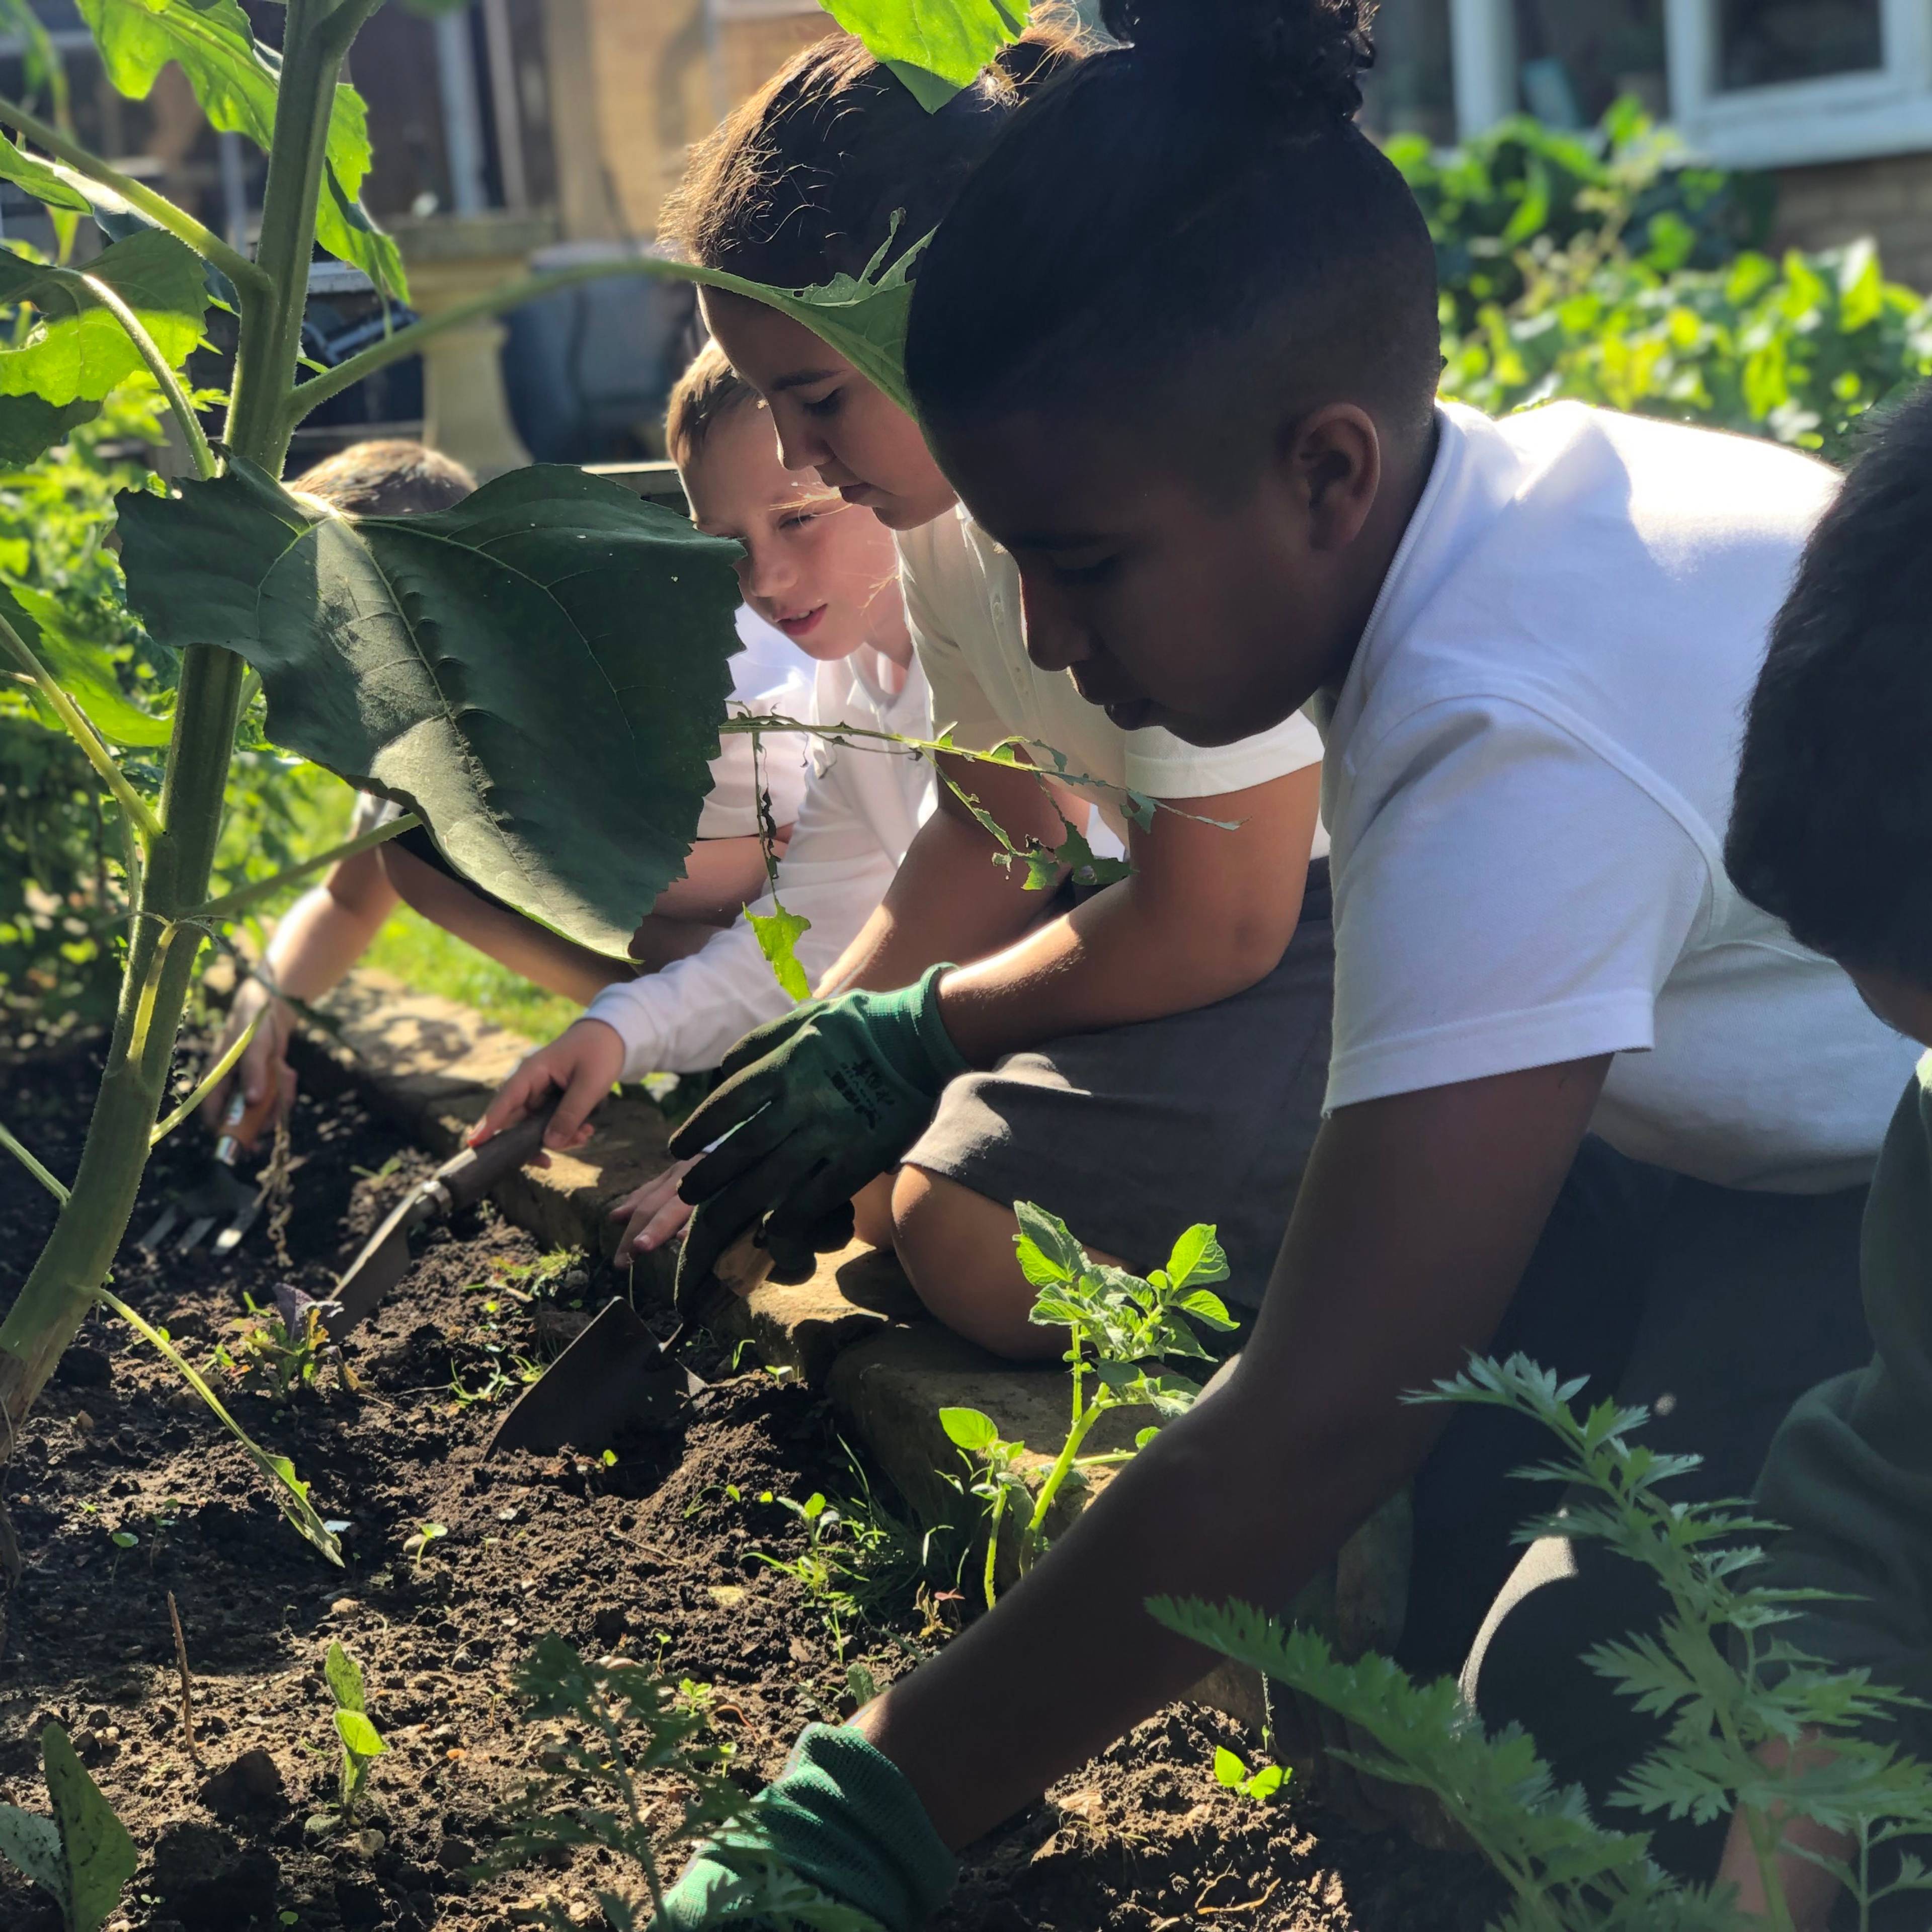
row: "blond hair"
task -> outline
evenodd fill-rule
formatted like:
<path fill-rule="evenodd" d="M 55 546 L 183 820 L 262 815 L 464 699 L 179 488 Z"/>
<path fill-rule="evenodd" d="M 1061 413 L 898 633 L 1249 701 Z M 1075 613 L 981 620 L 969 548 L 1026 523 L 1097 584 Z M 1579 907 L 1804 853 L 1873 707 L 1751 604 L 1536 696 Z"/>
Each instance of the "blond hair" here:
<path fill-rule="evenodd" d="M 668 398 L 665 427 L 666 447 L 672 459 L 682 470 L 700 451 L 711 432 L 722 418 L 748 404 L 763 406 L 756 392 L 735 370 L 716 341 L 707 343 L 679 379 Z"/>

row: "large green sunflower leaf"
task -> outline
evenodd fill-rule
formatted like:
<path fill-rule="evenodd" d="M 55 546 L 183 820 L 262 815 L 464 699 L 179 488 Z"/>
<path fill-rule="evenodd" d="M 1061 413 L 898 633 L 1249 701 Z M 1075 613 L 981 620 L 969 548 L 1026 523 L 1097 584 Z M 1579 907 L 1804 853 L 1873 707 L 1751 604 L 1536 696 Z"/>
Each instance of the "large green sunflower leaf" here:
<path fill-rule="evenodd" d="M 1004 46 L 1018 39 L 1026 29 L 1030 0 L 822 0 L 826 10 L 897 75 L 930 113 L 936 110 L 970 82 Z"/>
<path fill-rule="evenodd" d="M 730 689 L 737 549 L 613 484 L 563 466 L 536 466 L 502 476 L 449 512 L 398 518 L 348 519 L 238 464 L 220 480 L 183 484 L 173 500 L 130 494 L 119 500 L 129 600 L 163 644 L 219 644 L 239 652 L 262 676 L 271 739 L 418 814 L 458 872 L 556 932 L 612 956 L 621 956 L 638 920 L 681 869 L 696 827 Z"/>
<path fill-rule="evenodd" d="M 72 279 L 72 274 L 0 250 L 0 305 L 31 304 L 40 311 L 40 319 L 18 346 L 0 348 L 0 396 L 35 397 L 57 410 L 79 401 L 97 402 L 145 365 L 129 336 L 112 312 Z M 85 273 L 110 286 L 133 311 L 171 366 L 179 368 L 201 338 L 208 297 L 200 260 L 184 244 L 158 230 L 148 229 L 116 243 L 85 265 Z"/>
<path fill-rule="evenodd" d="M 266 152 L 272 140 L 279 71 L 278 56 L 256 41 L 238 0 L 78 0 L 111 83 L 124 96 L 143 100 L 168 62 L 178 62 L 211 124 L 220 130 L 242 133 Z M 359 207 L 358 197 L 372 160 L 365 104 L 354 88 L 344 82 L 336 88 L 327 139 L 326 169 L 317 218 L 317 238 L 325 250 L 368 273 L 378 287 L 400 298 L 407 294 L 402 265 L 394 244 Z"/>

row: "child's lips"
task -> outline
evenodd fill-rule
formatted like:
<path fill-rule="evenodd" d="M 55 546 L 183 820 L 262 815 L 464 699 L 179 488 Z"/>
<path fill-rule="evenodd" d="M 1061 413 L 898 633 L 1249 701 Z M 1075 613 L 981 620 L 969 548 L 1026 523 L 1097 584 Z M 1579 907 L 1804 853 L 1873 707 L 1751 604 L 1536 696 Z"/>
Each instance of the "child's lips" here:
<path fill-rule="evenodd" d="M 800 615 L 775 620 L 776 626 L 788 636 L 795 639 L 808 634 L 824 620 L 828 606 L 821 604 Z"/>

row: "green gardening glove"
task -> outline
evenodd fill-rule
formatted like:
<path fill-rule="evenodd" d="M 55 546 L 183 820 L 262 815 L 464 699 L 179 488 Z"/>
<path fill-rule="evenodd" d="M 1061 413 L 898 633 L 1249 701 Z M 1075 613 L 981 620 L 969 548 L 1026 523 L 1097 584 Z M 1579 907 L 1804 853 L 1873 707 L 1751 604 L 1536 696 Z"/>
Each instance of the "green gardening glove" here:
<path fill-rule="evenodd" d="M 919 1798 L 896 1766 L 854 1730 L 813 1725 L 802 1733 L 785 1772 L 754 1801 L 748 1825 L 699 1852 L 652 1922 L 652 1932 L 688 1932 L 723 1923 L 752 1927 L 806 1924 L 832 1932 L 855 1932 L 868 1920 L 887 1932 L 912 1932 L 943 1902 L 954 1881 L 957 1863 L 934 1831 Z"/>
<path fill-rule="evenodd" d="M 782 1278 L 808 1276 L 814 1255 L 850 1239 L 850 1199 L 861 1187 L 896 1164 L 928 1121 L 946 1082 L 968 1070 L 939 1016 L 937 984 L 949 966 L 936 965 L 911 987 L 888 993 L 856 992 L 808 1002 L 743 1038 L 721 1064 L 722 1083 L 679 1128 L 669 1142 L 671 1155 L 682 1160 L 711 1148 L 683 1178 L 679 1192 L 694 1207 L 678 1263 L 676 1294 L 680 1312 L 688 1312 L 720 1256 L 740 1234 L 766 1216 L 763 1237 Z"/>

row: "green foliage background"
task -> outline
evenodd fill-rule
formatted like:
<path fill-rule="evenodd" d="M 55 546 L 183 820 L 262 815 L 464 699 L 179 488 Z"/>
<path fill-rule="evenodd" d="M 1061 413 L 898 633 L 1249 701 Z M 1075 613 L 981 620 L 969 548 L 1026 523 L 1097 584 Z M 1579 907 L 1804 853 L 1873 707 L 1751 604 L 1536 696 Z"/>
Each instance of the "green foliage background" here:
<path fill-rule="evenodd" d="M 1445 393 L 1495 414 L 1561 397 L 1757 434 L 1843 459 L 1864 412 L 1932 369 L 1932 302 L 1891 281 L 1869 244 L 1808 254 L 1766 251 L 1775 208 L 1773 182 L 1686 164 L 1672 137 L 1626 103 L 1592 136 L 1558 133 L 1520 118 L 1446 153 L 1406 136 L 1390 148 L 1430 219 L 1442 270 Z M 20 687 L 0 682 L 0 1036 L 46 1036 L 108 1017 L 116 986 L 119 863 L 93 775 L 65 734 L 48 730 Z M 44 596 L 58 619 L 63 677 L 88 702 L 76 671 L 163 724 L 172 701 L 172 655 L 152 645 L 122 603 L 111 532 L 114 494 L 142 482 L 142 467 L 122 453 L 161 441 L 156 396 L 144 381 L 110 396 L 101 415 L 29 468 L 0 472 L 0 587 Z M 340 836 L 348 802 L 338 781 L 270 748 L 260 735 L 260 700 L 250 706 L 231 782 L 217 890 L 262 877 Z M 376 962 L 480 1003 L 524 1031 L 554 1031 L 565 1010 L 406 916 L 384 935 Z M 129 753 L 134 782 L 152 792 L 160 771 Z"/>

